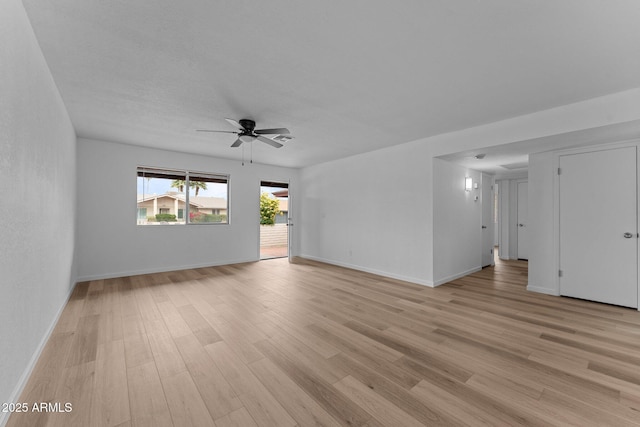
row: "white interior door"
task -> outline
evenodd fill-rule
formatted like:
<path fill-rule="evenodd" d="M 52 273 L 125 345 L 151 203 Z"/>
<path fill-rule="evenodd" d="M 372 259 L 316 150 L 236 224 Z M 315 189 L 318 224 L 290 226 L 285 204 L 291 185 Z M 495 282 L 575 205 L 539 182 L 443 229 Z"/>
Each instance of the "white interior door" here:
<path fill-rule="evenodd" d="M 529 237 L 528 236 L 528 182 L 518 182 L 517 189 L 517 254 L 518 252 L 517 258 L 520 259 L 528 260 Z"/>
<path fill-rule="evenodd" d="M 638 265 L 636 147 L 626 147 L 593 152 L 561 156 L 559 181 L 560 199 L 560 290 L 563 295 L 636 308 L 638 287 L 637 272 Z"/>
<path fill-rule="evenodd" d="M 494 245 L 493 218 L 493 181 L 491 176 L 483 173 L 481 178 L 482 182 L 482 236 L 481 240 L 482 244 L 481 252 L 482 256 L 482 268 L 493 264 L 493 249 Z"/>

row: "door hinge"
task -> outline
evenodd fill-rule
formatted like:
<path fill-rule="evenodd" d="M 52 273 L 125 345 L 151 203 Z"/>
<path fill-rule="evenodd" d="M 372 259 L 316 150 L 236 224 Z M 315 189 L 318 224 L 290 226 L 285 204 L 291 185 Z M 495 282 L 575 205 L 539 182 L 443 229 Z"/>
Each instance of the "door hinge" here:
<path fill-rule="evenodd" d="M 562 277 L 563 276 L 563 272 L 564 271 L 560 270 L 558 272 L 558 277 Z"/>
<path fill-rule="evenodd" d="M 561 175 L 561 168 L 558 168 L 557 170 L 557 174 L 560 175 Z"/>

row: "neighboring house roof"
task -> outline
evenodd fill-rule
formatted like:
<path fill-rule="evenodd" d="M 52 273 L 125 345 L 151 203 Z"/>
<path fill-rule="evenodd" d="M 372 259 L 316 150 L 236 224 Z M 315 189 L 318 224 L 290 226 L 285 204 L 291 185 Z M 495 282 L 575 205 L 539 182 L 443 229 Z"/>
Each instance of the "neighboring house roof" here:
<path fill-rule="evenodd" d="M 157 194 L 149 195 L 144 195 L 138 194 L 137 197 L 137 201 L 138 203 L 142 202 L 151 201 L 155 199 L 169 198 L 171 199 L 184 201 L 184 198 L 180 199 L 177 195 L 171 194 L 165 194 L 155 195 Z"/>
<path fill-rule="evenodd" d="M 223 198 L 217 197 L 195 196 L 190 196 L 189 199 L 190 204 L 194 204 L 200 208 L 211 209 L 227 209 L 227 200 Z M 178 194 L 177 197 L 180 200 L 185 201 L 185 194 Z"/>
<path fill-rule="evenodd" d="M 227 203 L 226 199 L 217 197 L 195 196 L 189 196 L 189 204 L 196 207 L 206 209 L 227 209 Z M 139 203 L 156 199 L 168 198 L 185 202 L 185 195 L 176 193 L 166 193 L 159 195 L 144 195 L 138 194 L 137 201 Z"/>

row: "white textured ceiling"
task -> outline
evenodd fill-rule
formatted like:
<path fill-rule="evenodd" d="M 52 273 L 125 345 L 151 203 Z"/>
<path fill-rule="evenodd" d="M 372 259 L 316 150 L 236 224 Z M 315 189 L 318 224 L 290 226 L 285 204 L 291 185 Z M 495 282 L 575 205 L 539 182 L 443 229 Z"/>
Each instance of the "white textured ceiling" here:
<path fill-rule="evenodd" d="M 253 118 L 259 127 L 288 127 L 296 138 L 279 150 L 254 142 L 254 159 L 260 163 L 301 167 L 430 136 L 509 118 L 640 86 L 640 0 L 531 0 L 363 1 L 263 1 L 159 0 L 153 1 L 97 0 L 22 0 L 79 136 L 228 158 L 239 158 L 242 150 L 230 148 L 234 135 L 195 133 L 198 128 L 232 130 L 223 118 Z"/>

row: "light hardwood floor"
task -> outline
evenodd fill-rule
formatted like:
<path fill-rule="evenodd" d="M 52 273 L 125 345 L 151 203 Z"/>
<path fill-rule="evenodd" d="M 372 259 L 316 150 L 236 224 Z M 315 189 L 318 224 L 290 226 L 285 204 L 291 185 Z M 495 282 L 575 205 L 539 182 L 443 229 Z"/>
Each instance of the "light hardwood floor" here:
<path fill-rule="evenodd" d="M 300 259 L 295 265 L 281 259 L 255 263 L 95 281 L 78 284 L 21 397 L 21 402 L 72 403 L 71 413 L 33 412 L 12 414 L 8 426 L 262 426 L 347 425 L 351 426 L 474 425 L 640 425 L 640 314 L 634 310 L 526 292 L 526 262 L 509 261 L 434 289 Z"/>

